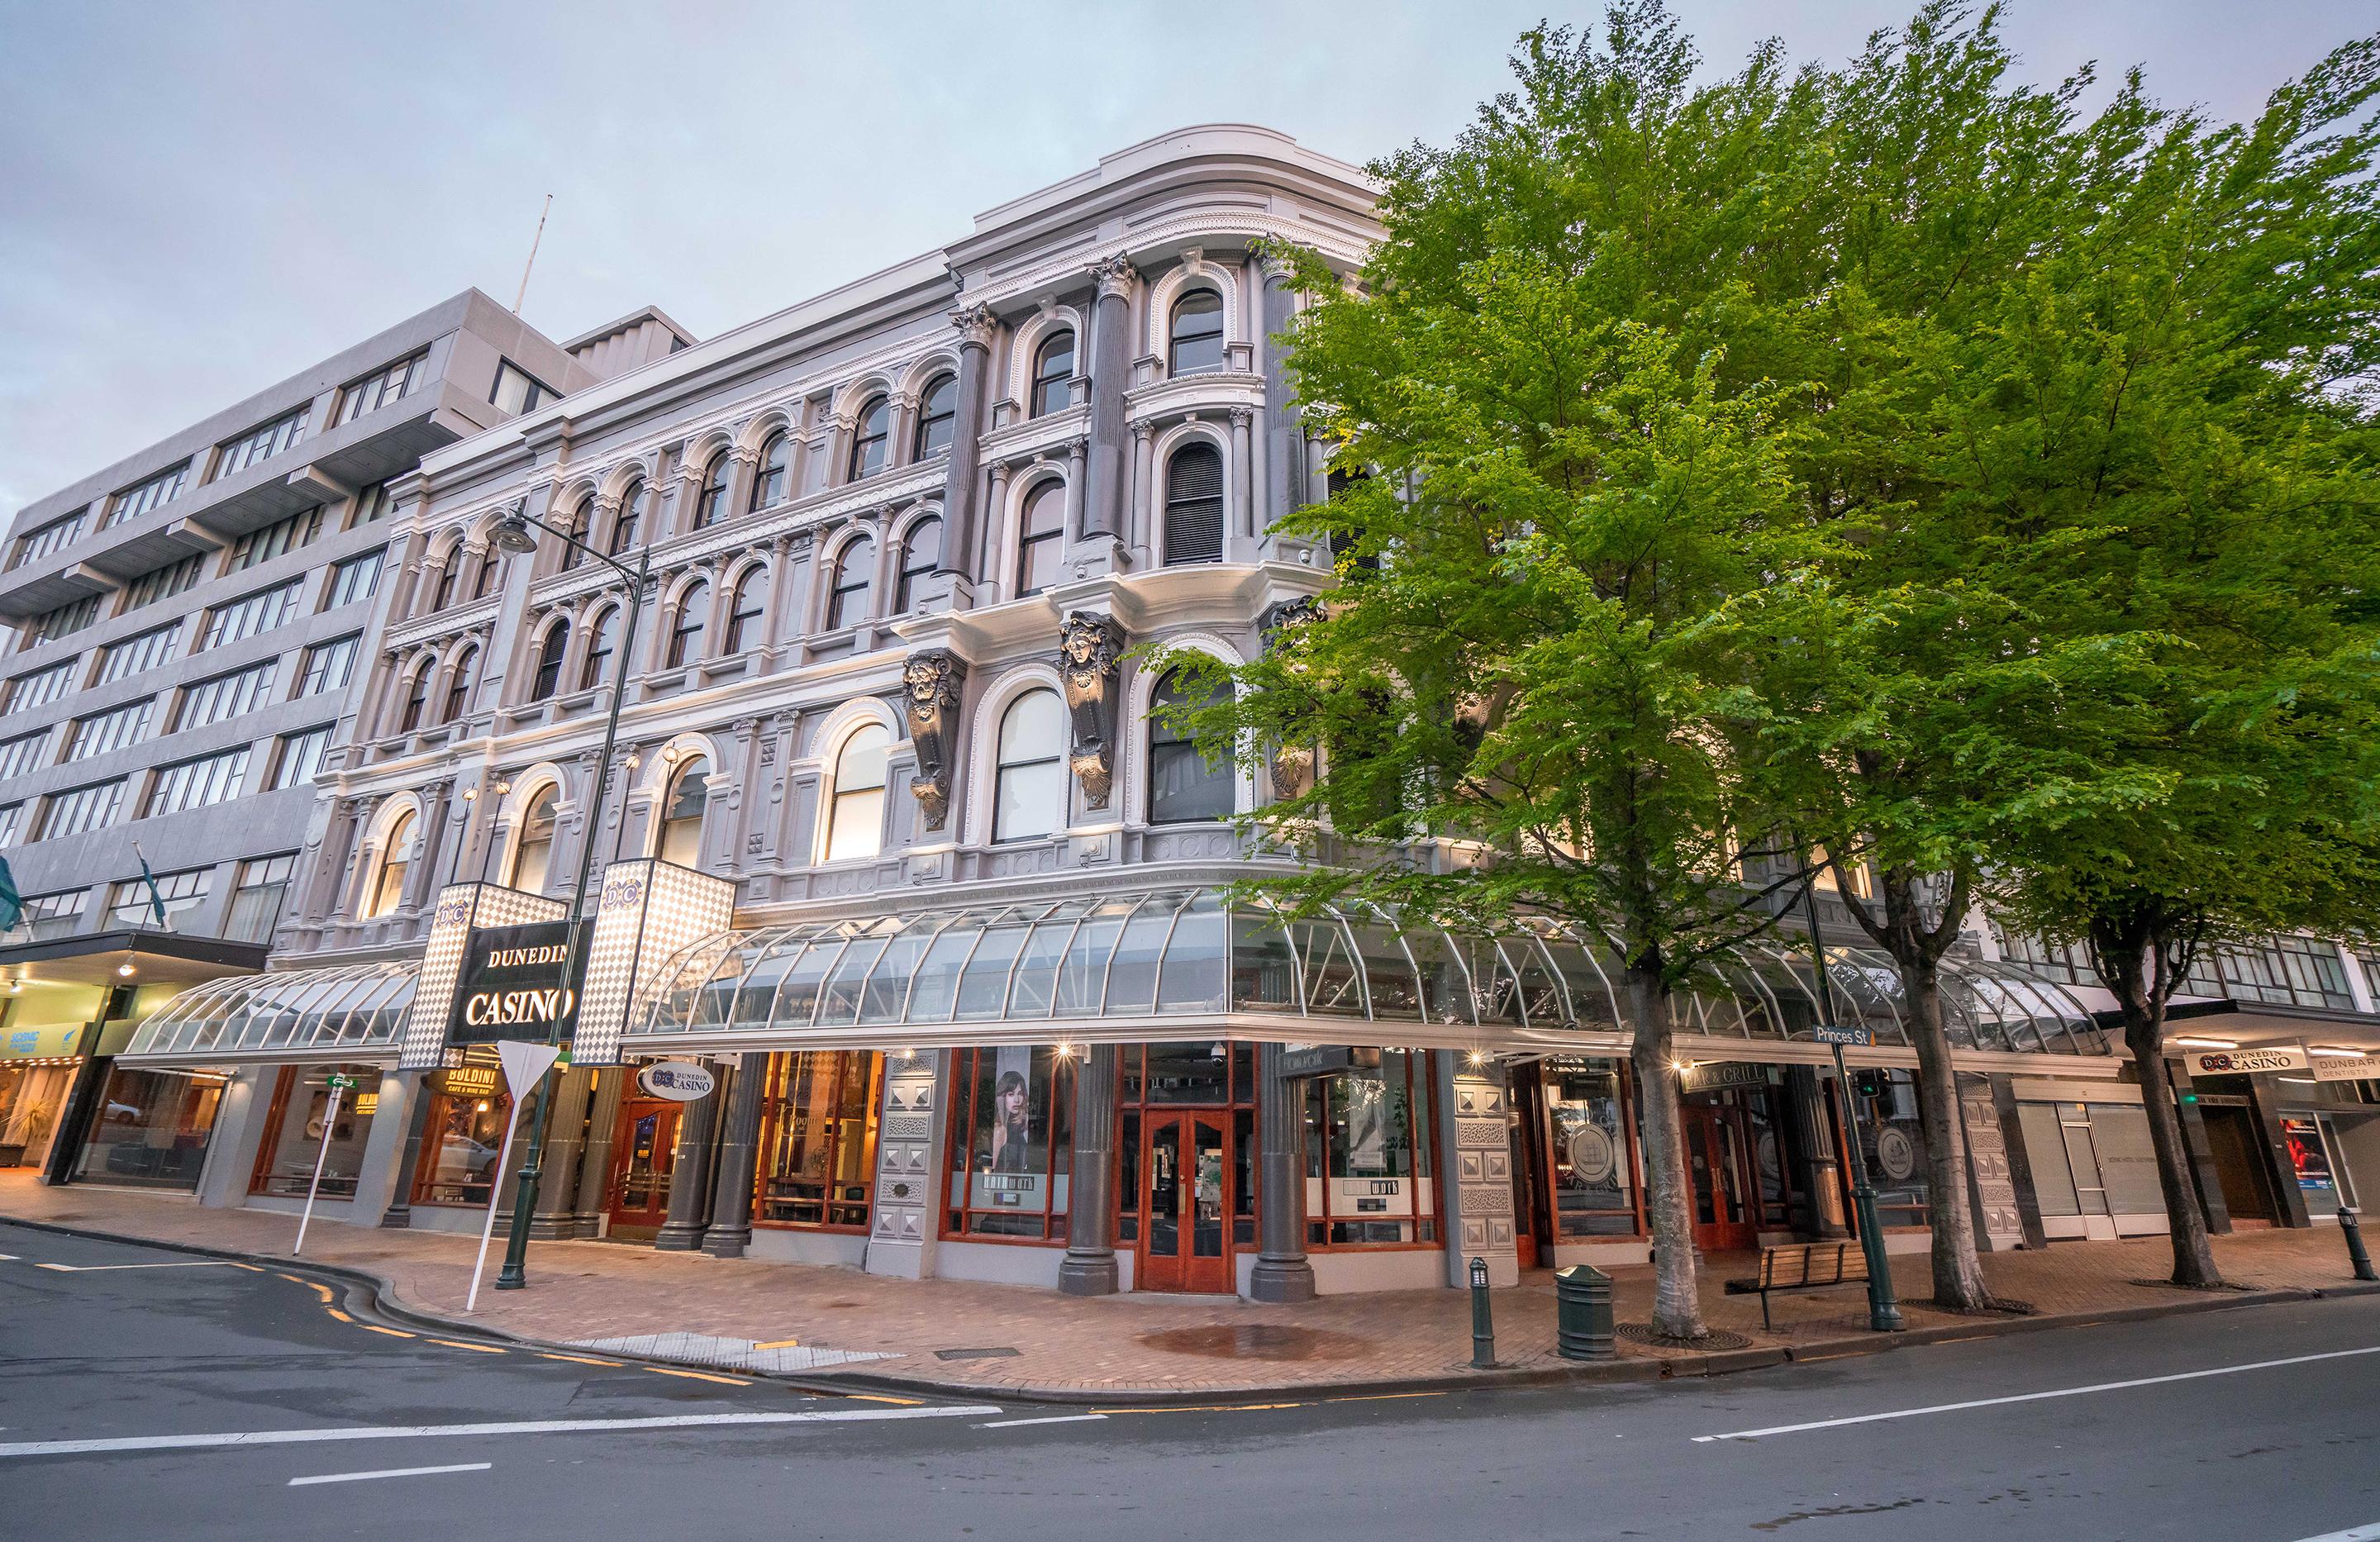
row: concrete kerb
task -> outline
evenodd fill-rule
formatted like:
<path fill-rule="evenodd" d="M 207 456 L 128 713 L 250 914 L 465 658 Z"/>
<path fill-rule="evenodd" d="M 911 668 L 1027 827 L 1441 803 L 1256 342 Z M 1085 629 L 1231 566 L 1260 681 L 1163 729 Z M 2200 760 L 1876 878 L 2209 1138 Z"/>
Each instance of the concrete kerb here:
<path fill-rule="evenodd" d="M 1894 1352 L 1908 1347 L 2380 1293 L 2380 1284 L 2350 1281 L 2336 1285 L 2211 1293 L 2169 1302 L 2070 1313 L 1988 1317 L 1891 1334 L 1868 1334 L 1790 1345 L 1618 1359 L 1613 1361 L 1312 1385 L 1208 1389 L 999 1386 L 871 1372 L 792 1373 L 734 1369 L 733 1374 L 820 1393 L 985 1398 L 1069 1406 L 1160 1406 L 1211 1403 L 1257 1397 L 1288 1396 L 1303 1401 L 1504 1388 L 1642 1383 L 1671 1378 L 1736 1374 L 1786 1365 Z M 434 1314 L 397 1300 L 393 1281 L 368 1270 L 70 1226 L 0 1214 L 0 1220 L 33 1230 L 92 1240 L 139 1245 L 336 1280 L 365 1297 L 349 1301 L 348 1308 L 396 1326 L 453 1336 L 475 1337 L 531 1350 L 584 1355 L 584 1346 L 517 1334 L 482 1323 Z M 717 1364 L 662 1354 L 643 1354 L 632 1358 L 719 1374 Z"/>

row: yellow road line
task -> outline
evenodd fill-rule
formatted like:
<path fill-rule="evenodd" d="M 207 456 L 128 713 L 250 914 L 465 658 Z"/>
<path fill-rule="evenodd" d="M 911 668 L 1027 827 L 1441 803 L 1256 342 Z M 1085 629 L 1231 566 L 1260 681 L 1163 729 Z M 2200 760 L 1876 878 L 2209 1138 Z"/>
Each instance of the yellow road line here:
<path fill-rule="evenodd" d="M 751 1384 L 746 1379 L 696 1371 L 649 1366 L 642 1368 L 656 1374 L 702 1380 L 735 1386 L 747 1386 Z"/>
<path fill-rule="evenodd" d="M 502 1354 L 508 1352 L 501 1348 L 461 1342 L 432 1339 L 428 1339 L 429 1343 L 492 1354 Z"/>
<path fill-rule="evenodd" d="M 231 1267 L 235 1267 L 249 1272 L 265 1272 L 261 1267 L 250 1264 L 238 1262 L 233 1262 Z"/>
<path fill-rule="evenodd" d="M 352 1324 L 355 1320 L 350 1315 L 336 1307 L 326 1308 L 329 1315 L 337 1320 Z"/>
<path fill-rule="evenodd" d="M 847 1399 L 856 1401 L 870 1401 L 900 1406 L 922 1406 L 922 1400 L 856 1392 L 837 1394 Z"/>
<path fill-rule="evenodd" d="M 1389 1401 L 1436 1397 L 1447 1395 L 1444 1391 L 1427 1390 L 1390 1394 L 1355 1394 L 1328 1398 L 1322 1401 L 1332 1403 L 1368 1401 Z"/>
<path fill-rule="evenodd" d="M 601 1366 L 616 1366 L 622 1363 L 590 1357 L 553 1353 L 546 1353 L 540 1352 L 539 1357 L 558 1361 Z"/>
<path fill-rule="evenodd" d="M 798 1339 L 788 1338 L 784 1340 L 756 1343 L 752 1346 L 755 1351 L 762 1351 L 787 1348 L 799 1347 Z"/>
<path fill-rule="evenodd" d="M 370 1324 L 357 1324 L 370 1331 L 385 1335 L 409 1339 L 417 1337 L 415 1333 Z"/>

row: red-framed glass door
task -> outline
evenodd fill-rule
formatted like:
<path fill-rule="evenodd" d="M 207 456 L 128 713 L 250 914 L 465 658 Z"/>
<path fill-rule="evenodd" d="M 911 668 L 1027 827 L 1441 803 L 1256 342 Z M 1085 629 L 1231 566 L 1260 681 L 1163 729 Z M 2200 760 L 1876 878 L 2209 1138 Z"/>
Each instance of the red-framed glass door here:
<path fill-rule="evenodd" d="M 1757 1247 L 1757 1200 L 1742 1123 L 1733 1110 L 1687 1105 L 1682 1109 L 1687 1162 L 1693 1186 L 1692 1201 L 1696 1246 L 1706 1251 L 1744 1251 Z"/>
<path fill-rule="evenodd" d="M 611 1232 L 631 1236 L 656 1232 L 666 1220 L 675 1139 L 683 1105 L 669 1100 L 632 1098 L 623 1100 L 613 1145 L 613 1169 L 607 1195 Z"/>
<path fill-rule="evenodd" d="M 1145 1291 L 1228 1293 L 1235 1289 L 1232 1254 L 1230 1113 L 1225 1111 L 1152 1113 L 1145 1123 L 1139 1163 L 1142 1220 L 1135 1287 Z"/>

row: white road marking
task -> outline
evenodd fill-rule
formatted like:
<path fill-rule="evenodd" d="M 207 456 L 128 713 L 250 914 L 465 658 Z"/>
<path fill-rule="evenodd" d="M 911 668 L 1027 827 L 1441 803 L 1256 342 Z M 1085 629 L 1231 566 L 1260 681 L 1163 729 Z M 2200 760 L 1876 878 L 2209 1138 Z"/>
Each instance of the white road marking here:
<path fill-rule="evenodd" d="M 295 1477 L 287 1481 L 287 1487 L 297 1487 L 398 1477 L 483 1471 L 492 1469 L 492 1462 L 380 1470 Z"/>
<path fill-rule="evenodd" d="M 2380 1542 L 2380 1522 L 2311 1537 L 2301 1539 L 2301 1542 Z"/>
<path fill-rule="evenodd" d="M 460 1438 L 559 1433 L 609 1433 L 667 1428 L 869 1422 L 976 1415 L 1002 1412 L 999 1405 L 955 1405 L 805 1412 L 764 1412 L 621 1418 L 495 1422 L 408 1427 L 359 1427 L 0 1443 L 0 1458 L 240 1447 L 413 1438 Z"/>
<path fill-rule="evenodd" d="M 2372 1346 L 2022 1394 L 1948 1403 L 1692 1438 L 1697 1443 L 1748 1439 L 2009 1404 L 2064 1398 L 2364 1355 L 2380 1354 L 2380 1345 Z"/>
<path fill-rule="evenodd" d="M 55 1263 L 40 1263 L 35 1267 L 47 1270 L 65 1272 L 91 1272 L 136 1269 L 175 1269 L 213 1267 L 235 1267 L 231 1260 L 196 1260 L 188 1261 L 109 1265 L 105 1266 L 76 1266 Z"/>
<path fill-rule="evenodd" d="M 1026 1418 L 996 1421 L 977 1425 L 978 1428 L 1002 1428 L 1083 1422 L 1104 1421 L 1109 1415 L 1094 1413 L 1089 1414 Z"/>

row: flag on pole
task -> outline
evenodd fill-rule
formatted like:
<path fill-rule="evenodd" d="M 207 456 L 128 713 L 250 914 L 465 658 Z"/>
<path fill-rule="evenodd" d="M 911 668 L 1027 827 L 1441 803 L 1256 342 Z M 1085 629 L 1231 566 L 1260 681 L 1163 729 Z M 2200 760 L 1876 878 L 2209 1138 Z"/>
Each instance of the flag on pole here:
<path fill-rule="evenodd" d="M 148 889 L 151 907 L 159 929 L 170 929 L 164 902 L 151 867 L 137 841 L 133 845 L 140 862 L 141 877 Z"/>
<path fill-rule="evenodd" d="M 19 924 L 24 907 L 21 896 L 6 858 L 0 856 L 0 934 L 13 930 Z"/>

